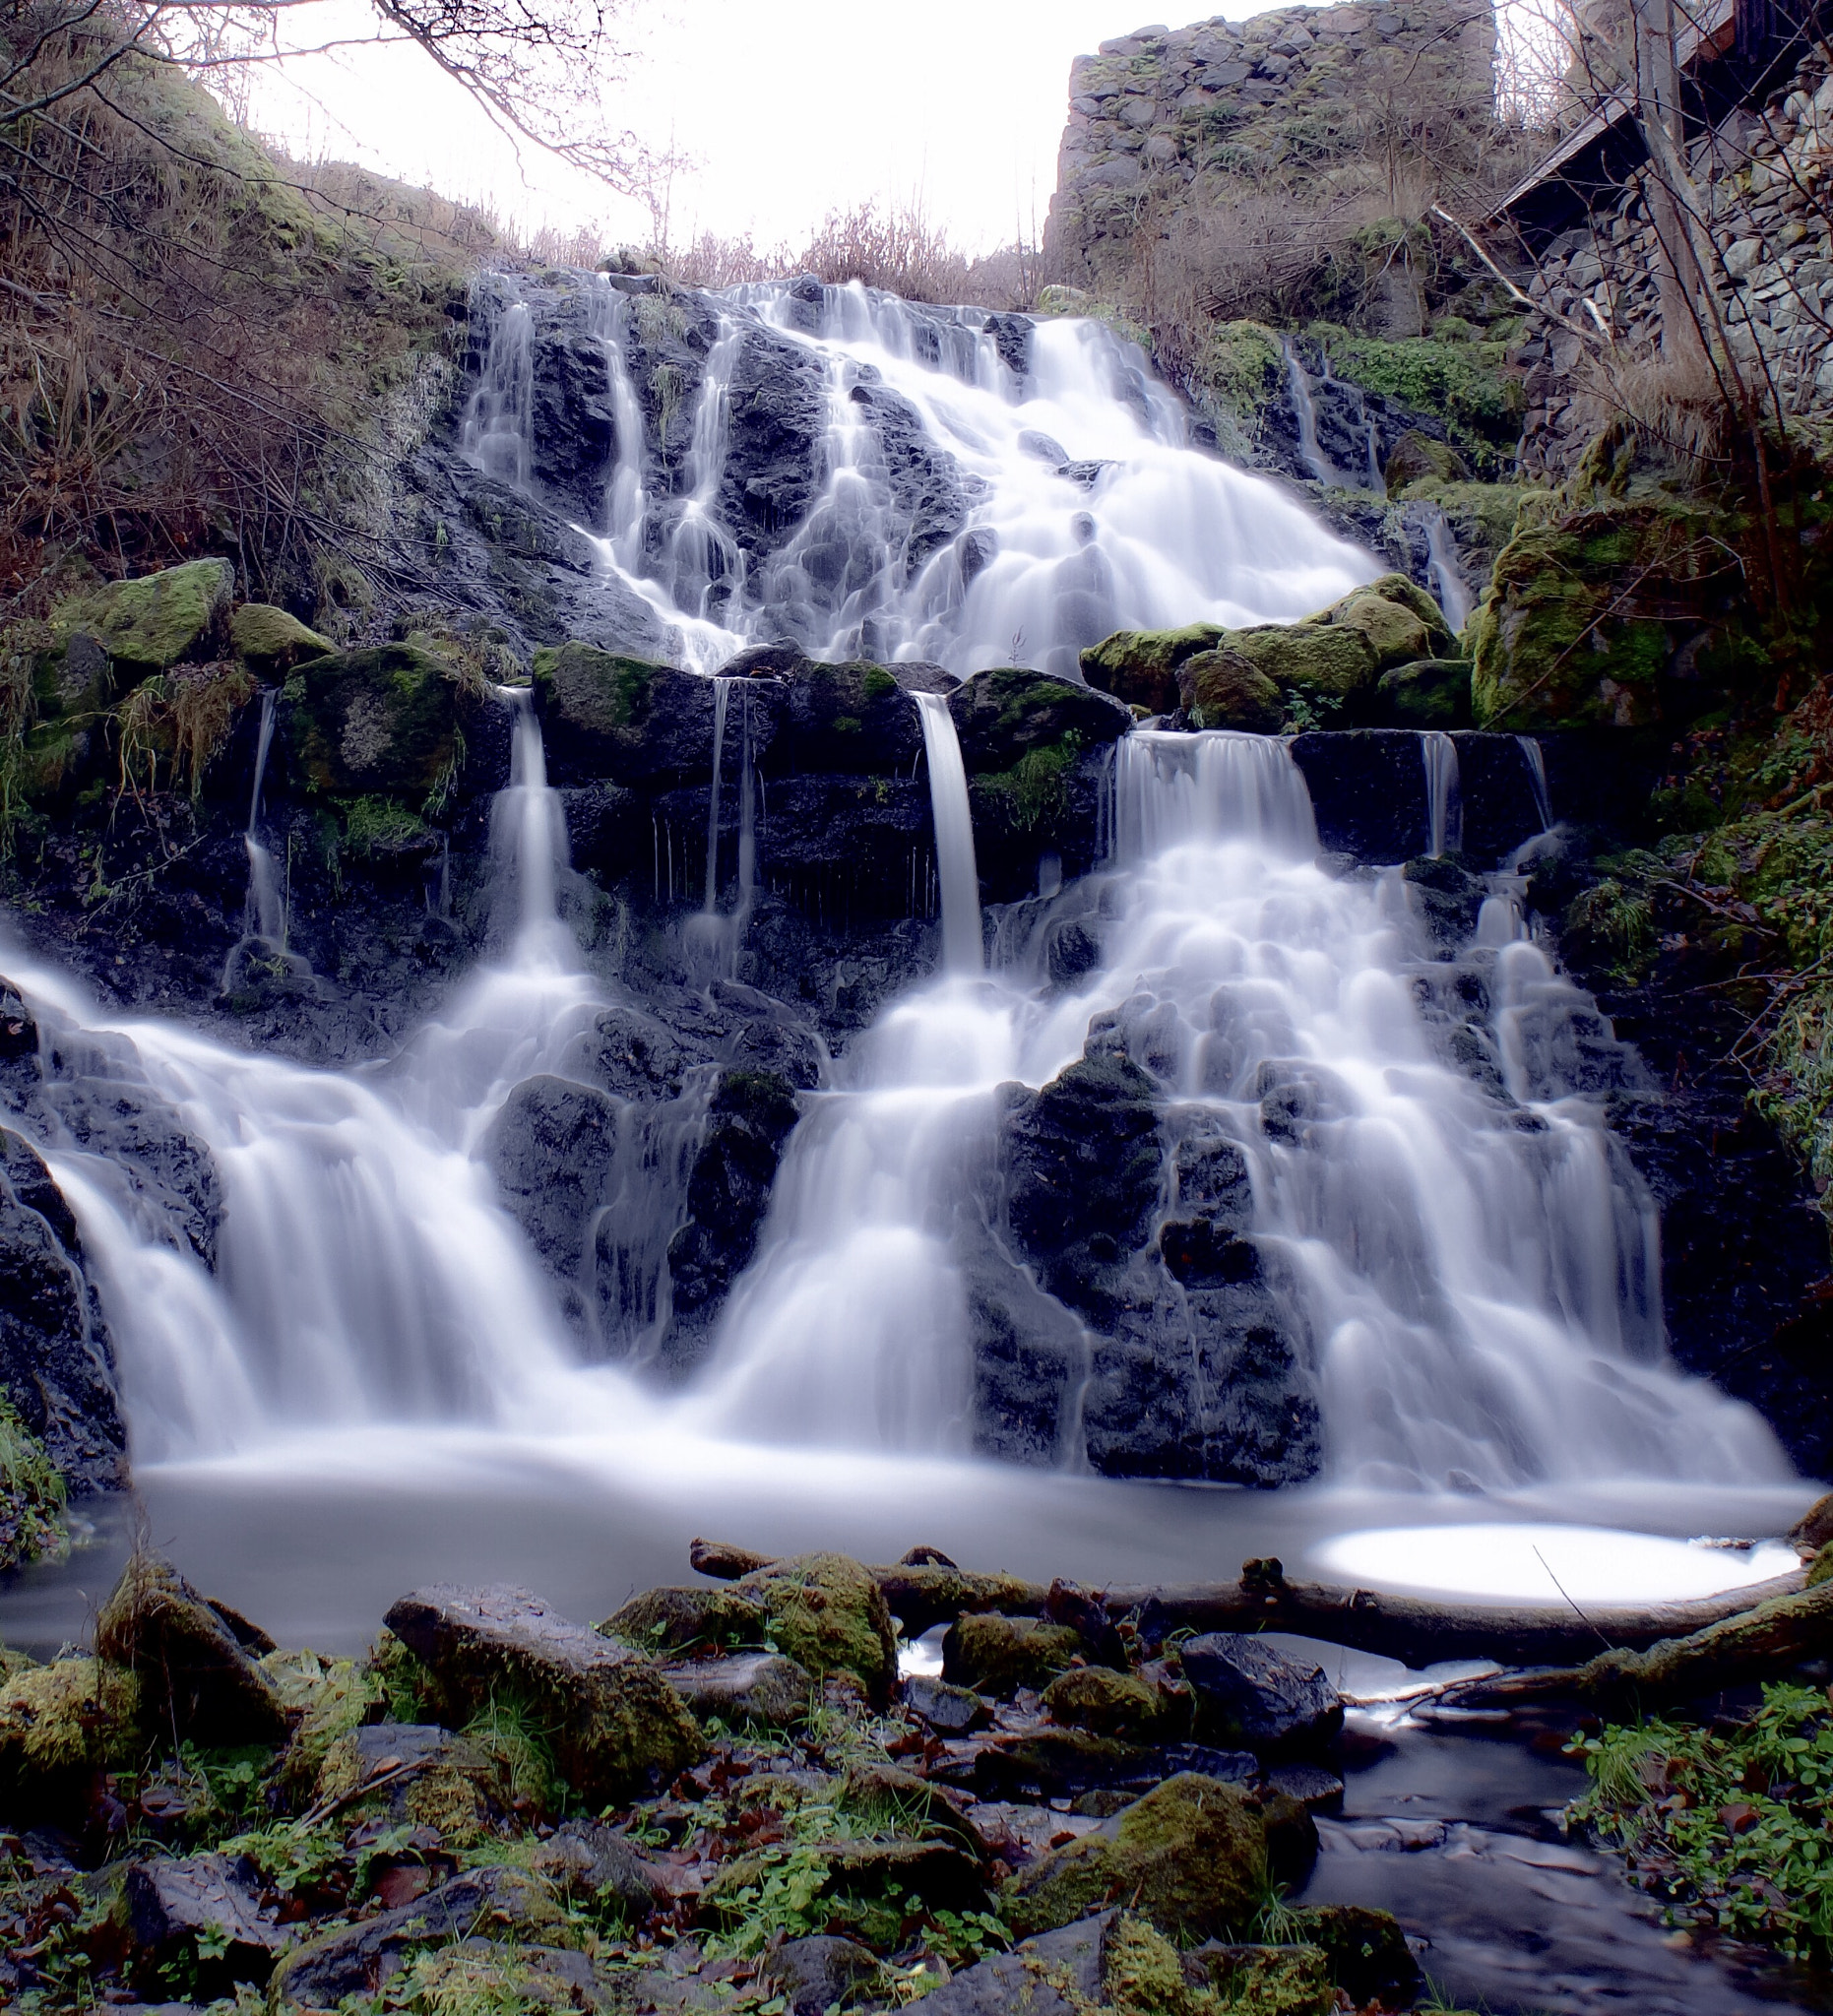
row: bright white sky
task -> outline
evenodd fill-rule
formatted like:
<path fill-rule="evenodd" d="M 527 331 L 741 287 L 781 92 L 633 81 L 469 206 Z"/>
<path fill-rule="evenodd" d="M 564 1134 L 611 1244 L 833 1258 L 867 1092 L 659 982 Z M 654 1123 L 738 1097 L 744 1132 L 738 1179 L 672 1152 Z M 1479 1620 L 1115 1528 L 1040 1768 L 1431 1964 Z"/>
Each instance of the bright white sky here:
<path fill-rule="evenodd" d="M 670 240 L 684 244 L 701 229 L 797 247 L 826 212 L 875 197 L 899 204 L 916 198 L 961 249 L 978 252 L 1041 229 L 1054 181 L 1070 59 L 1156 18 L 1133 0 L 927 0 L 916 7 L 857 0 L 663 0 L 632 11 L 626 36 L 642 48 L 615 102 L 618 122 L 699 160 L 673 192 Z M 644 239 L 648 218 L 526 148 L 521 162 L 459 90 L 413 49 L 354 49 L 251 74 L 250 122 L 304 158 L 348 158 L 462 200 L 483 200 L 515 224 L 600 225 L 604 244 Z M 360 32 L 368 17 L 359 0 L 328 0 L 285 17 L 302 43 Z M 1235 19 L 1263 11 L 1270 0 L 1225 6 Z"/>

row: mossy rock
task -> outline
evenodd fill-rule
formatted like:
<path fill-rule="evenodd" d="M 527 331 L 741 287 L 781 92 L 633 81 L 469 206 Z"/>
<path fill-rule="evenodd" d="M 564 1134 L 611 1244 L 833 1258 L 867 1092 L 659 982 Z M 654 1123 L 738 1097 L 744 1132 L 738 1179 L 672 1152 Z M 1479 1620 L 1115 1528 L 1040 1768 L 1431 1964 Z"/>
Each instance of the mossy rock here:
<path fill-rule="evenodd" d="M 51 723 L 68 720 L 76 725 L 96 718 L 111 706 L 115 690 L 114 671 L 106 649 L 93 632 L 78 628 L 37 654 L 32 662 L 32 701 L 42 722 Z"/>
<path fill-rule="evenodd" d="M 1003 667 L 981 671 L 964 682 L 949 698 L 949 709 L 956 725 L 966 769 L 971 774 L 1013 772 L 1034 749 L 1059 747 L 1073 733 L 1081 750 L 1101 747 L 1129 731 L 1134 721 L 1128 708 L 1104 693 L 1025 668 Z"/>
<path fill-rule="evenodd" d="M 286 672 L 305 661 L 336 654 L 333 643 L 278 605 L 250 602 L 236 608 L 230 620 L 230 641 L 235 656 L 257 672 L 270 677 Z"/>
<path fill-rule="evenodd" d="M 763 1646 L 768 1614 L 762 1598 L 722 1585 L 655 1588 L 637 1595 L 595 1628 L 643 1651 L 682 1651 L 703 1648 L 724 1650 Z"/>
<path fill-rule="evenodd" d="M 1167 631 L 1119 631 L 1080 653 L 1080 666 L 1087 684 L 1130 706 L 1143 706 L 1152 714 L 1169 714 L 1181 704 L 1178 668 L 1194 656 L 1213 650 L 1225 633 L 1220 625 L 1195 624 Z"/>
<path fill-rule="evenodd" d="M 1388 496 L 1395 497 L 1410 484 L 1422 480 L 1452 482 L 1469 481 L 1471 473 L 1468 463 L 1450 444 L 1434 440 L 1418 429 L 1409 429 L 1402 434 L 1389 455 L 1382 472 Z"/>
<path fill-rule="evenodd" d="M 390 1826 L 426 1827 L 436 1830 L 451 1849 L 474 1849 L 492 1836 L 514 1803 L 513 1788 L 499 1758 L 477 1742 L 435 1726 L 380 1724 L 347 1731 L 329 1743 L 309 1792 L 312 1806 L 335 1806 L 345 1829 L 371 1820 Z M 362 1791 L 373 1780 L 375 1790 Z"/>
<path fill-rule="evenodd" d="M 1102 1953 L 1103 2002 L 1119 2016 L 1224 2016 L 1224 2012 L 1251 2012 L 1253 2016 L 1334 2016 L 1340 2001 L 1323 1953 L 1308 1945 L 1207 1945 L 1184 1953 L 1147 1921 L 1128 1911 L 1114 1918 Z"/>
<path fill-rule="evenodd" d="M 1299 626 L 1273 625 L 1227 633 L 1225 643 L 1279 688 L 1342 701 L 1360 693 L 1374 682 L 1377 659 L 1366 638 L 1358 629 L 1318 622 Z"/>
<path fill-rule="evenodd" d="M 1198 728 L 1233 729 L 1267 734 L 1278 733 L 1286 718 L 1286 704 L 1279 686 L 1248 658 L 1237 650 L 1224 648 L 1203 651 L 1184 661 L 1177 674 L 1177 687 L 1187 714 Z"/>
<path fill-rule="evenodd" d="M 132 1556 L 97 1617 L 95 1639 L 99 1658 L 140 1673 L 152 1726 L 212 1743 L 279 1742 L 288 1734 L 289 1718 L 280 1689 L 241 1641 L 235 1626 L 243 1621 L 210 1604 L 160 1557 L 143 1553 Z"/>
<path fill-rule="evenodd" d="M 388 1702 L 381 1681 L 367 1666 L 346 1658 L 325 1658 L 307 1649 L 267 1654 L 260 1663 L 288 1714 L 299 1718 L 276 1768 L 274 1786 L 284 1799 L 296 1804 L 309 1796 L 332 1745 L 357 1728 L 380 1719 Z"/>
<path fill-rule="evenodd" d="M 298 692 L 291 727 L 295 753 L 314 788 L 349 797 L 379 793 L 403 797 L 415 806 L 442 793 L 459 764 L 463 751 L 457 689 L 447 662 L 411 645 L 391 644 L 309 661 L 294 673 L 287 693 Z"/>
<path fill-rule="evenodd" d="M 430 2016 L 537 2016 L 600 2006 L 593 1969 L 584 1955 L 563 1947 L 463 1941 L 421 1953 L 402 1975 L 390 1981 L 390 2006 Z"/>
<path fill-rule="evenodd" d="M 1193 1773 L 1180 1773 L 1076 1841 L 1051 1851 L 1014 1875 L 1002 1894 L 1002 1917 L 1021 1935 L 1048 1930 L 1109 1904 L 1124 1903 L 1169 1936 L 1184 1942 L 1225 1935 L 1250 1919 L 1264 1898 L 1268 1876 L 1266 1835 L 1260 1806 L 1238 1788 Z"/>
<path fill-rule="evenodd" d="M 646 661 L 610 653 L 577 641 L 536 652 L 531 674 L 547 736 L 550 762 L 619 784 L 644 784 L 709 767 L 715 688 L 705 679 Z"/>
<path fill-rule="evenodd" d="M 1408 605 L 1369 590 L 1353 595 L 1331 610 L 1330 624 L 1359 633 L 1368 645 L 1377 672 L 1433 655 L 1434 644 L 1450 640 L 1442 617 L 1435 611 L 1429 624 Z"/>
<path fill-rule="evenodd" d="M 1007 1698 L 1021 1687 L 1043 1690 L 1087 1651 L 1080 1634 L 1070 1627 L 1029 1617 L 1013 1617 L 989 1612 L 962 1615 L 943 1635 L 944 1677 L 952 1684 Z"/>
<path fill-rule="evenodd" d="M 1124 1673 L 1102 1667 L 1079 1667 L 1061 1673 L 1043 1691 L 1043 1706 L 1056 1723 L 1135 1743 L 1173 1740 L 1188 1734 L 1194 1712 L 1194 1698 L 1187 1687 L 1160 1687 L 1139 1673 Z"/>
<path fill-rule="evenodd" d="M 1450 730 L 1470 727 L 1472 721 L 1472 665 L 1468 660 L 1427 658 L 1388 669 L 1379 678 L 1376 689 L 1377 705 L 1384 724 L 1422 729 Z"/>
<path fill-rule="evenodd" d="M 1422 1985 L 1421 1973 L 1400 1923 L 1386 1911 L 1345 1904 L 1298 1907 L 1289 1915 L 1293 1935 L 1320 1951 L 1326 1961 L 1331 1981 L 1348 1994 L 1358 2009 L 1374 2003 L 1385 2009 L 1411 2007 Z"/>
<path fill-rule="evenodd" d="M 125 684 L 187 660 L 208 657 L 220 634 L 233 590 L 234 570 L 227 559 L 208 559 L 191 562 L 135 580 L 112 583 L 57 604 L 52 613 L 53 632 L 62 640 L 82 631 L 96 639 Z"/>
<path fill-rule="evenodd" d="M 4 1392 L 0 1388 L 0 1573 L 33 1560 L 58 1557 L 68 1549 L 68 1536 L 65 1524 L 66 1482 L 36 1436 L 32 1433 Z"/>
<path fill-rule="evenodd" d="M 734 1588 L 762 1602 L 768 1620 L 768 1636 L 775 1647 L 818 1678 L 848 1673 L 857 1680 L 875 1707 L 888 1703 L 898 1674 L 896 1630 L 876 1579 L 859 1562 L 839 1553 L 815 1552 L 776 1561 L 743 1577 Z"/>
<path fill-rule="evenodd" d="M 1643 726 L 1663 718 L 1663 683 L 1677 644 L 1726 593 L 1726 551 L 1707 516 L 1662 500 L 1608 501 L 1578 512 L 1538 513 L 1522 525 L 1496 558 L 1488 591 L 1473 621 L 1473 705 L 1478 725 L 1517 731 L 1573 726 Z"/>
<path fill-rule="evenodd" d="M 35 1813 L 83 1791 L 95 1771 L 129 1766 L 146 1746 L 141 1723 L 142 1693 L 135 1673 L 101 1659 L 83 1657 L 64 1659 L 15 1671 L 0 1687 L 0 1794 L 10 1814 Z"/>

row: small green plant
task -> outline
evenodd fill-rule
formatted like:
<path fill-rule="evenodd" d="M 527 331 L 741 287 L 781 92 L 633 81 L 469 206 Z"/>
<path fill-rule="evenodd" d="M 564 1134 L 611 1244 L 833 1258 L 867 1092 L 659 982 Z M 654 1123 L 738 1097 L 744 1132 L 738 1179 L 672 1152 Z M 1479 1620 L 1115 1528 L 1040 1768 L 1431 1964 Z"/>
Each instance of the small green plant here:
<path fill-rule="evenodd" d="M 4 1393 L 0 1391 L 0 1571 L 39 1558 L 60 1558 L 69 1548 L 65 1515 L 66 1488 L 64 1479 Z"/>

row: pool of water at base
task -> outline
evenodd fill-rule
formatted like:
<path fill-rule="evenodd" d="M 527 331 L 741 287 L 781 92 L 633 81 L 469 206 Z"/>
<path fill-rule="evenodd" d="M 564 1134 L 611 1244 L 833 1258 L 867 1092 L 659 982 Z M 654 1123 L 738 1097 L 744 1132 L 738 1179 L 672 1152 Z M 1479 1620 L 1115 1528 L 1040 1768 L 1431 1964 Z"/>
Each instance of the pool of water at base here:
<path fill-rule="evenodd" d="M 369 1642 L 394 1598 L 428 1580 L 522 1582 L 573 1615 L 597 1619 L 641 1588 L 688 1579 L 687 1544 L 697 1534 L 780 1553 L 824 1545 L 881 1561 L 925 1543 L 968 1566 L 1099 1583 L 1232 1579 L 1247 1556 L 1279 1555 L 1291 1574 L 1323 1574 L 1319 1559 L 1347 1535 L 1399 1531 L 1390 1584 L 1434 1583 L 1407 1554 L 1446 1528 L 1517 1524 L 1672 1537 L 1779 1535 L 1812 1499 L 1813 1486 L 1742 1491 L 1630 1483 L 1472 1498 L 1314 1489 L 1271 1493 L 1122 1482 L 990 1466 L 632 1439 L 628 1444 L 367 1430 L 209 1463 L 142 1469 L 134 1495 L 86 1508 L 90 1532 L 64 1564 L 29 1570 L 0 1587 L 0 1639 L 42 1655 L 83 1639 L 136 1536 L 167 1553 L 196 1586 L 249 1613 L 283 1643 L 349 1653 Z M 1492 2016 L 1734 2015 L 1809 1996 L 1801 1980 L 1678 1936 L 1605 1858 L 1560 1836 L 1555 1816 L 1585 1781 L 1545 1731 L 1437 1726 L 1399 1705 L 1353 1710 L 1344 1811 L 1321 1822 L 1322 1852 L 1304 1898 L 1381 1905 L 1425 1942 L 1422 1962 L 1444 1996 Z M 1395 1663 L 1310 1646 L 1347 1693 L 1374 1697 L 1406 1682 Z M 1611 1586 L 1610 1541 L 1568 1534 L 1602 1600 L 1680 1592 Z M 1723 1552 L 1722 1587 L 1750 1578 L 1753 1557 Z M 1647 1576 L 1647 1544 L 1624 1552 L 1624 1575 Z M 1696 1549 L 1675 1549 L 1680 1573 L 1697 1578 Z"/>

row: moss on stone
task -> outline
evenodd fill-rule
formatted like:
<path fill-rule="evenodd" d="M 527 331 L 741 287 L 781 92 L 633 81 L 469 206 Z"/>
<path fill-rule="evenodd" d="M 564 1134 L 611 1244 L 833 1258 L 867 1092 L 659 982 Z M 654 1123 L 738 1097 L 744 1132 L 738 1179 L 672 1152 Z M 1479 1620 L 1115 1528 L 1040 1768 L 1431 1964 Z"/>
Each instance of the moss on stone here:
<path fill-rule="evenodd" d="M 1513 462 L 1524 404 L 1520 381 L 1504 371 L 1505 346 L 1498 343 L 1446 342 L 1432 335 L 1390 342 L 1329 329 L 1321 334 L 1337 375 L 1391 399 L 1412 411 L 1428 414 L 1443 423 L 1452 441 L 1483 473 L 1503 472 Z"/>
<path fill-rule="evenodd" d="M 496 1822 L 512 1803 L 511 1787 L 498 1759 L 481 1745 L 465 1737 L 440 1735 L 437 1755 L 422 1767 L 402 1773 L 378 1769 L 374 1752 L 365 1755 L 352 1731 L 344 1731 L 327 1745 L 309 1794 L 314 1808 L 334 1807 L 345 1830 L 368 1821 L 434 1828 L 452 1850 L 473 1849 L 493 1836 Z M 411 1729 L 406 1734 L 418 1737 L 423 1732 Z M 374 1790 L 362 1789 L 373 1778 Z"/>
<path fill-rule="evenodd" d="M 1211 624 L 1196 624 L 1165 631 L 1119 631 L 1080 653 L 1080 667 L 1088 684 L 1131 706 L 1143 706 L 1155 714 L 1169 714 L 1180 704 L 1177 668 L 1195 655 L 1212 650 L 1224 637 L 1223 627 Z"/>
<path fill-rule="evenodd" d="M 1193 1698 L 1187 1688 L 1162 1690 L 1145 1677 L 1099 1667 L 1076 1667 L 1056 1676 L 1043 1692 L 1043 1706 L 1055 1722 L 1123 1740 L 1143 1742 L 1171 1740 L 1188 1733 L 1193 1712 Z"/>
<path fill-rule="evenodd" d="M 390 1983 L 389 2006 L 410 2012 L 410 2016 L 537 2016 L 537 2011 L 572 2012 L 583 2006 L 577 1970 L 555 1967 L 541 1948 L 467 1941 L 420 1954 L 402 1977 Z"/>
<path fill-rule="evenodd" d="M 379 794 L 366 794 L 342 803 L 344 846 L 359 859 L 374 860 L 416 850 L 431 831 L 419 812 L 394 798 Z"/>
<path fill-rule="evenodd" d="M 69 1548 L 65 1517 L 66 1488 L 64 1479 L 12 1404 L 4 1389 L 0 1389 L 0 1573 L 37 1559 L 60 1557 Z"/>
<path fill-rule="evenodd" d="M 0 1789 L 15 1813 L 35 1809 L 80 1786 L 96 1770 L 128 1766 L 145 1746 L 140 1725 L 141 1692 L 134 1673 L 102 1659 L 84 1657 L 64 1659 L 16 1672 L 0 1686 Z"/>
<path fill-rule="evenodd" d="M 464 753 L 455 686 L 446 662 L 411 645 L 393 644 L 306 662 L 293 676 L 299 681 L 293 732 L 295 752 L 312 787 L 325 792 L 351 797 L 380 794 L 403 798 L 415 809 L 442 793 Z"/>
<path fill-rule="evenodd" d="M 309 1796 L 332 1745 L 354 1729 L 380 1717 L 387 1701 L 379 1678 L 365 1666 L 349 1659 L 325 1658 L 309 1650 L 282 1651 L 266 1655 L 260 1662 L 287 1713 L 299 1718 L 276 1768 L 274 1784 L 283 1800 L 296 1804 Z"/>
<path fill-rule="evenodd" d="M 960 1616 L 944 1635 L 944 1677 L 951 1683 L 1007 1698 L 1020 1687 L 1043 1689 L 1086 1652 L 1081 1636 L 1071 1628 L 1031 1617 L 1013 1617 L 987 1612 Z"/>
<path fill-rule="evenodd" d="M 1067 809 L 1066 776 L 1073 770 L 1082 750 L 1081 736 L 1072 728 L 1056 742 L 1028 749 L 1011 771 L 977 776 L 975 782 L 978 791 L 993 794 L 1008 826 L 1029 834 L 1054 825 Z"/>
<path fill-rule="evenodd" d="M 1409 429 L 1402 434 L 1389 454 L 1383 469 L 1383 477 L 1389 496 L 1397 496 L 1410 484 L 1424 479 L 1448 483 L 1469 481 L 1471 472 L 1463 457 L 1450 444 L 1434 440 L 1419 429 Z"/>
<path fill-rule="evenodd" d="M 647 1652 L 754 1648 L 764 1644 L 768 1612 L 760 1596 L 726 1585 L 679 1587 L 659 1587 L 641 1593 L 597 1626 L 597 1630 Z"/>
<path fill-rule="evenodd" d="M 1278 687 L 1342 700 L 1354 696 L 1374 683 L 1376 658 L 1366 638 L 1357 629 L 1321 623 L 1301 626 L 1267 626 L 1226 633 L 1225 643 Z"/>
<path fill-rule="evenodd" d="M 862 693 L 867 702 L 889 698 L 899 690 L 892 674 L 881 666 L 869 665 L 865 668 L 862 683 Z"/>
<path fill-rule="evenodd" d="M 1017 1871 L 1003 1890 L 1002 1915 L 1018 1933 L 1049 1930 L 1111 1903 L 1123 1903 L 1144 1915 L 1161 1932 L 1184 1941 L 1220 1936 L 1247 1922 L 1264 1897 L 1267 1880 L 1266 1839 L 1260 1808 L 1241 1789 L 1192 1773 L 1179 1773 L 1093 1831 Z"/>
<path fill-rule="evenodd" d="M 51 614 L 54 633 L 63 641 L 80 631 L 95 637 L 120 675 L 130 682 L 190 658 L 206 656 L 226 612 L 233 586 L 233 569 L 227 560 L 206 558 L 134 580 L 113 583 L 58 603 Z"/>
<path fill-rule="evenodd" d="M 1445 730 L 1470 727 L 1472 720 L 1472 668 L 1469 660 L 1428 658 L 1390 668 L 1377 680 L 1376 695 L 1380 715 L 1385 723 L 1405 727 Z"/>
<path fill-rule="evenodd" d="M 545 648 L 535 653 L 531 673 L 544 713 L 590 732 L 621 738 L 625 732 L 641 728 L 649 718 L 652 689 L 657 674 L 666 669 L 652 662 L 608 653 L 573 640 L 557 648 Z"/>
<path fill-rule="evenodd" d="M 877 1583 L 866 1568 L 853 1558 L 833 1552 L 814 1552 L 774 1562 L 743 1577 L 734 1587 L 761 1600 L 767 1616 L 769 1642 L 818 1679 L 837 1673 L 855 1677 L 874 1706 L 887 1703 L 897 1676 L 897 1642 L 890 1614 Z"/>
<path fill-rule="evenodd" d="M 1120 2016 L 1333 2016 L 1340 2003 L 1323 1955 L 1310 1946 L 1208 1945 L 1194 1953 L 1183 1953 L 1145 1920 L 1128 1911 L 1117 1916 L 1103 1949 L 1103 2001 Z"/>
<path fill-rule="evenodd" d="M 230 621 L 230 640 L 235 655 L 256 671 L 271 677 L 291 670 L 296 664 L 313 658 L 334 655 L 334 644 L 278 605 L 250 602 L 235 609 Z"/>
<path fill-rule="evenodd" d="M 1431 626 L 1422 621 L 1414 610 L 1371 591 L 1350 596 L 1332 611 L 1330 621 L 1334 625 L 1358 632 L 1367 643 L 1378 672 L 1430 656 L 1435 639 L 1446 637 L 1441 620 Z"/>

